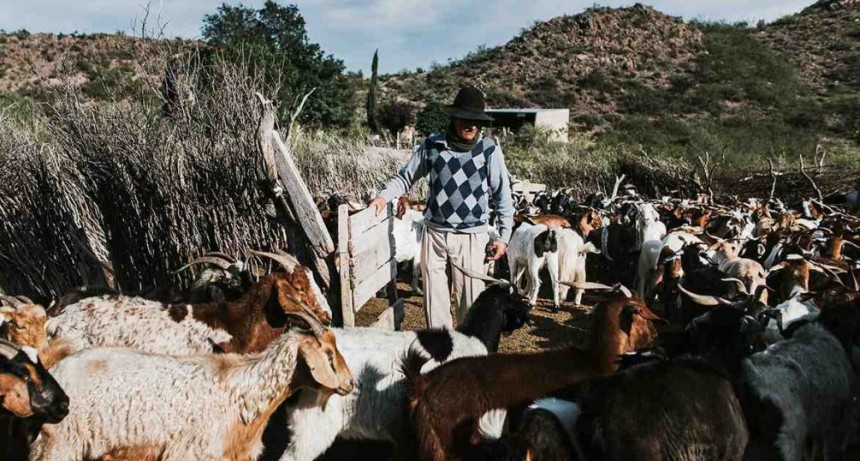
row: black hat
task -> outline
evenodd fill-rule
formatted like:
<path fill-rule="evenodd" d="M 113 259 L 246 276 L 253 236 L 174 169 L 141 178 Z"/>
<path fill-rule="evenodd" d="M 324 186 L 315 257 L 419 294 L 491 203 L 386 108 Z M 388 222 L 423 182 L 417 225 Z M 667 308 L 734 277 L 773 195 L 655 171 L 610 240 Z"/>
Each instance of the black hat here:
<path fill-rule="evenodd" d="M 485 113 L 485 102 L 483 93 L 475 87 L 469 86 L 461 88 L 458 92 L 452 105 L 445 106 L 451 117 L 460 118 L 470 120 L 493 121 L 494 119 Z"/>

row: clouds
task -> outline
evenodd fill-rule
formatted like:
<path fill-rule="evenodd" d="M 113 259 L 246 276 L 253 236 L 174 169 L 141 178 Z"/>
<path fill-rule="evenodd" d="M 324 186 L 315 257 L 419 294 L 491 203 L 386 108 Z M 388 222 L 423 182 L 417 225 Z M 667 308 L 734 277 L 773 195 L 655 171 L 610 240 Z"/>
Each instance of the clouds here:
<path fill-rule="evenodd" d="M 380 68 L 382 72 L 394 72 L 402 69 L 427 68 L 433 62 L 445 63 L 449 58 L 459 58 L 481 45 L 494 46 L 503 44 L 534 22 L 565 14 L 575 14 L 592 5 L 593 1 L 525 0 L 294 0 L 306 20 L 310 39 L 321 44 L 324 50 L 344 60 L 349 69 L 368 71 L 374 49 L 380 49 Z M 100 32 L 131 31 L 133 22 L 142 17 L 146 2 L 139 0 L 78 0 L 72 3 L 67 0 L 0 0 L 0 28 L 11 30 L 25 28 L 31 31 L 60 32 Z M 776 3 L 772 0 L 656 0 L 650 3 L 662 12 L 687 19 L 764 20 L 770 20 L 799 11 L 814 0 L 787 0 Z M 203 16 L 215 12 L 222 0 L 154 0 L 150 3 L 151 21 L 159 16 L 166 36 L 198 37 Z M 636 2 L 609 0 L 600 4 L 614 7 L 631 5 Z M 244 0 L 243 4 L 259 7 L 265 0 Z"/>

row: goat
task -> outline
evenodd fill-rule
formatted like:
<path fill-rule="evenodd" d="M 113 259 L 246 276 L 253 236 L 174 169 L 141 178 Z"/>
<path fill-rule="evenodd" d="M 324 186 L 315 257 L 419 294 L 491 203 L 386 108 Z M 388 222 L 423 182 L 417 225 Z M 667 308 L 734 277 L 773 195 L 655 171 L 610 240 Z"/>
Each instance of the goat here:
<path fill-rule="evenodd" d="M 537 461 L 572 459 L 630 460 L 635 459 L 712 460 L 741 460 L 748 440 L 748 435 L 741 406 L 730 381 L 724 373 L 700 359 L 686 358 L 669 361 L 652 361 L 632 366 L 612 376 L 591 380 L 551 394 L 553 397 L 538 400 L 525 413 L 515 433 L 505 438 L 515 458 Z"/>
<path fill-rule="evenodd" d="M 640 249 L 645 242 L 652 241 L 660 241 L 666 236 L 667 232 L 665 224 L 660 221 L 660 216 L 654 206 L 648 203 L 639 206 L 638 215 L 636 220 L 637 236 L 638 237 L 637 244 Z"/>
<path fill-rule="evenodd" d="M 532 306 L 536 305 L 540 284 L 540 269 L 546 265 L 550 276 L 553 300 L 552 311 L 557 311 L 560 305 L 559 281 L 559 273 L 557 231 L 543 224 L 532 225 L 524 223 L 513 233 L 507 253 L 508 262 L 510 270 L 511 284 L 517 286 L 524 272 L 528 273 L 528 287 L 529 299 Z"/>
<path fill-rule="evenodd" d="M 740 394 L 750 433 L 750 441 L 746 455 L 746 459 L 771 459 L 800 460 L 807 438 L 822 441 L 826 459 L 835 459 L 842 450 L 849 434 L 853 394 L 856 379 L 849 357 L 839 339 L 820 324 L 810 323 L 799 328 L 790 339 L 773 344 L 765 352 L 754 354 L 743 362 L 741 371 Z"/>
<path fill-rule="evenodd" d="M 559 271 L 558 278 L 559 282 L 586 282 L 586 258 L 589 253 L 601 253 L 592 242 L 584 243 L 583 239 L 579 234 L 572 230 L 568 229 L 562 229 L 557 232 Z M 570 287 L 562 283 L 559 294 L 560 300 L 566 300 Z M 574 302 L 577 306 L 581 305 L 584 289 L 576 289 Z"/>
<path fill-rule="evenodd" d="M 333 329 L 345 361 L 356 374 L 356 392 L 344 397 L 333 396 L 324 409 L 316 405 L 316 398 L 312 392 L 301 391 L 297 403 L 289 405 L 287 412 L 288 427 L 291 434 L 290 442 L 280 459 L 284 461 L 312 461 L 322 454 L 339 436 L 344 438 L 381 440 L 394 442 L 396 451 L 405 447 L 405 402 L 408 395 L 403 380 L 404 375 L 398 366 L 398 359 L 410 349 L 424 357 L 433 359 L 426 365 L 425 370 L 459 357 L 480 356 L 496 352 L 501 334 L 518 328 L 527 322 L 529 307 L 525 300 L 510 293 L 508 287 L 490 278 L 491 284 L 478 297 L 468 312 L 464 321 L 456 330 L 427 330 L 415 332 L 398 332 L 361 328 Z"/>
<path fill-rule="evenodd" d="M 26 459 L 30 442 L 35 438 L 42 424 L 60 422 L 68 415 L 69 401 L 68 397 L 60 386 L 36 358 L 35 352 L 27 348 L 23 348 L 4 340 L 0 340 L 0 458 L 6 461 L 16 461 Z"/>
<path fill-rule="evenodd" d="M 47 327 L 50 338 L 62 338 L 68 340 L 76 350 L 92 347 L 130 347 L 157 354 L 186 355 L 217 351 L 238 352 L 259 352 L 283 332 L 287 322 L 284 312 L 300 310 L 293 300 L 311 306 L 317 316 L 326 323 L 330 322 L 331 311 L 307 268 L 302 267 L 290 257 L 267 253 L 255 253 L 274 259 L 284 265 L 290 272 L 270 274 L 254 285 L 240 299 L 230 302 L 181 305 L 166 305 L 140 298 L 116 297 L 88 298 L 65 308 L 62 314 L 48 321 Z"/>
<path fill-rule="evenodd" d="M 463 450 L 456 441 L 463 435 L 468 439 L 474 435 L 478 419 L 487 411 L 519 405 L 524 405 L 550 392 L 586 379 L 613 373 L 619 354 L 647 347 L 656 339 L 656 332 L 648 320 L 657 319 L 642 302 L 619 293 L 615 294 L 595 307 L 592 317 L 591 339 L 586 350 L 573 347 L 530 354 L 496 355 L 460 358 L 442 365 L 425 374 L 420 374 L 421 367 L 426 360 L 412 350 L 404 360 L 404 370 L 410 391 L 411 414 L 421 460 L 441 460 L 462 457 Z"/>
<path fill-rule="evenodd" d="M 254 460 L 262 453 L 262 434 L 272 414 L 283 401 L 300 388 L 318 389 L 319 404 L 324 406 L 330 394 L 346 395 L 354 389 L 353 377 L 338 350 L 334 334 L 323 326 L 307 306 L 302 305 L 302 312 L 289 313 L 311 326 L 311 332 L 288 331 L 261 353 L 250 355 L 197 355 L 183 358 L 149 354 L 129 349 L 90 349 L 68 357 L 52 368 L 52 372 L 72 398 L 71 415 L 59 424 L 45 427 L 33 448 L 33 460 L 80 460 L 94 458 L 126 459 L 146 453 L 161 460 Z"/>
<path fill-rule="evenodd" d="M 758 286 L 766 286 L 766 273 L 761 264 L 754 260 L 738 257 L 738 252 L 740 246 L 738 240 L 730 240 L 728 241 L 719 241 L 711 250 L 715 252 L 713 258 L 719 268 L 727 277 L 736 278 L 742 281 L 746 287 L 747 293 L 759 293 Z M 767 291 L 760 291 L 762 301 L 767 302 Z"/>
<path fill-rule="evenodd" d="M 49 368 L 57 362 L 72 353 L 76 350 L 71 343 L 64 339 L 57 339 L 49 343 L 47 331 L 47 315 L 45 310 L 41 305 L 24 303 L 14 298 L 0 295 L 0 300 L 5 301 L 8 305 L 0 307 L 0 339 L 5 339 L 20 347 L 25 347 L 36 351 L 39 361 L 45 368 Z"/>

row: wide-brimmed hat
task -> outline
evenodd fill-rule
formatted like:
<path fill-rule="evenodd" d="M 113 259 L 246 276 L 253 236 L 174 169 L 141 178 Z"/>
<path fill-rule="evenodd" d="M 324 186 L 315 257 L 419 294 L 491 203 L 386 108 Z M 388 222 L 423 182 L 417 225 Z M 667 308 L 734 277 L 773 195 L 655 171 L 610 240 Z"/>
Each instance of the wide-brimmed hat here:
<path fill-rule="evenodd" d="M 452 105 L 445 106 L 450 116 L 463 119 L 486 121 L 493 121 L 494 119 L 485 113 L 485 102 L 483 93 L 475 87 L 469 86 L 461 88 L 458 92 Z"/>

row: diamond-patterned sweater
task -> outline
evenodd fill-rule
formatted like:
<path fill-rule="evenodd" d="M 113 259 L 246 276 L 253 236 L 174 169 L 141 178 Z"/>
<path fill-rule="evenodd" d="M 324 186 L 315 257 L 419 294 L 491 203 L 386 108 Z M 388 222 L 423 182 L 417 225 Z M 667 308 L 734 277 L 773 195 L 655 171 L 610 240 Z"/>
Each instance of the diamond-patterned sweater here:
<path fill-rule="evenodd" d="M 416 150 L 408 162 L 384 187 L 380 195 L 389 202 L 408 192 L 414 183 L 425 176 L 429 176 L 429 189 L 425 214 L 427 225 L 437 230 L 445 232 L 473 233 L 486 232 L 489 215 L 489 197 L 495 202 L 498 219 L 497 227 L 502 241 L 508 243 L 511 237 L 513 222 L 513 206 L 510 183 L 501 148 L 490 138 L 482 137 L 471 151 L 461 152 L 448 148 L 444 133 L 428 137 Z"/>

